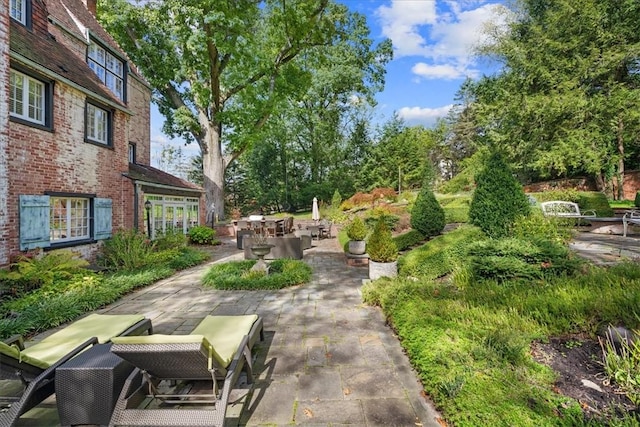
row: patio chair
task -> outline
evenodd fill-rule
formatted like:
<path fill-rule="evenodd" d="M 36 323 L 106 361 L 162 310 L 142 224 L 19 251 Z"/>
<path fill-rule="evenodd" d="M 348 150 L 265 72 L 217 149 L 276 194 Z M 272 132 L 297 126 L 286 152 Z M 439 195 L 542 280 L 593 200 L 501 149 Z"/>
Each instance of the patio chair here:
<path fill-rule="evenodd" d="M 110 422 L 111 426 L 123 425 L 132 426 L 223 426 L 230 392 L 238 380 L 242 371 L 246 370 L 248 383 L 252 383 L 252 359 L 251 350 L 258 338 L 264 340 L 262 319 L 256 315 L 240 316 L 208 316 L 188 335 L 155 335 L 140 337 L 115 337 L 111 351 L 136 367 L 125 383 L 117 402 Z M 207 385 L 206 393 L 166 393 L 168 386 L 179 388 L 183 385 L 197 389 L 198 383 Z M 222 389 L 218 389 L 218 381 L 222 381 Z"/>
<path fill-rule="evenodd" d="M 55 370 L 73 357 L 95 344 L 109 342 L 113 337 L 121 335 L 139 335 L 146 331 L 152 333 L 151 321 L 140 315 L 108 315 L 92 314 L 75 322 L 38 342 L 25 348 L 22 336 L 15 336 L 5 341 L 0 341 L 0 372 L 4 378 L 19 378 L 25 387 L 20 396 L 0 396 L 0 405 L 9 408 L 0 413 L 0 426 L 13 426 L 22 415 L 43 401 L 55 392 Z"/>

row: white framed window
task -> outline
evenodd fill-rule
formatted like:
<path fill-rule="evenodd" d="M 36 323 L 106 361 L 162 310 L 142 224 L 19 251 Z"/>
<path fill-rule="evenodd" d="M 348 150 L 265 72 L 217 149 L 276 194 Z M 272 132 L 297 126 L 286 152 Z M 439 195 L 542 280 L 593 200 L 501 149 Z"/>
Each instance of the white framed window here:
<path fill-rule="evenodd" d="M 124 71 L 125 67 L 123 62 L 104 48 L 92 41 L 88 48 L 88 62 L 89 66 L 103 83 L 121 100 L 124 100 Z"/>
<path fill-rule="evenodd" d="M 135 164 L 136 162 L 136 144 L 132 143 L 129 143 L 128 148 L 128 157 L 129 163 Z"/>
<path fill-rule="evenodd" d="M 27 0 L 10 0 L 10 17 L 24 25 L 26 25 L 27 21 Z"/>
<path fill-rule="evenodd" d="M 94 105 L 90 103 L 86 103 L 86 137 L 89 141 L 110 146 L 110 124 L 111 116 L 110 112 Z"/>
<path fill-rule="evenodd" d="M 199 224 L 199 199 L 187 197 L 159 195 L 145 195 L 145 201 L 151 202 L 150 216 L 148 224 L 152 227 L 151 234 L 151 238 L 156 238 L 159 234 L 163 234 L 172 231 L 180 231 L 186 234 L 190 228 Z"/>
<path fill-rule="evenodd" d="M 27 75 L 11 69 L 10 74 L 10 95 L 9 100 L 11 116 L 42 125 L 46 125 L 46 113 L 45 109 L 46 103 L 46 84 Z"/>
<path fill-rule="evenodd" d="M 90 235 L 89 219 L 90 205 L 88 198 L 60 197 L 50 197 L 50 239 L 51 243 L 56 243 L 79 240 L 84 240 L 89 239 Z"/>

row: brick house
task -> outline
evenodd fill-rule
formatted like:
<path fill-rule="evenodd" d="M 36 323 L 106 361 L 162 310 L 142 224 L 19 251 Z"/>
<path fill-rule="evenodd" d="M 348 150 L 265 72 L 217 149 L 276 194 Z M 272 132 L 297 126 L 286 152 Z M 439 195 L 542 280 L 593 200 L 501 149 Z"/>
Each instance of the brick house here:
<path fill-rule="evenodd" d="M 201 188 L 150 166 L 150 111 L 151 89 L 110 35 L 95 20 L 96 0 L 0 0 L 0 267 L 8 265 L 14 256 L 35 249 L 71 248 L 91 260 L 95 255 L 102 239 L 109 238 L 115 230 L 136 228 L 147 232 L 147 223 L 151 226 L 152 235 L 170 228 L 187 231 L 189 227 L 203 222 L 204 200 Z"/>

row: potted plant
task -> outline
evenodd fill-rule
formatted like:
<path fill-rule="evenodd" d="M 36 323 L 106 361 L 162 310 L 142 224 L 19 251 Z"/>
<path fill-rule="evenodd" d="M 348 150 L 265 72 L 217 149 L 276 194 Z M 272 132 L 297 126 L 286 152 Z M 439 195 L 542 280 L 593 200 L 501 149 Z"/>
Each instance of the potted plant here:
<path fill-rule="evenodd" d="M 367 234 L 367 230 L 366 226 L 363 221 L 359 216 L 355 216 L 355 218 L 347 225 L 346 230 L 347 235 L 349 239 L 348 246 L 349 253 L 356 255 L 361 255 L 365 253 L 366 245 L 365 239 Z"/>
<path fill-rule="evenodd" d="M 384 221 L 381 218 L 377 223 L 366 245 L 369 258 L 369 279 L 374 280 L 383 277 L 397 277 L 397 268 L 398 248 L 393 240 L 391 232 Z"/>

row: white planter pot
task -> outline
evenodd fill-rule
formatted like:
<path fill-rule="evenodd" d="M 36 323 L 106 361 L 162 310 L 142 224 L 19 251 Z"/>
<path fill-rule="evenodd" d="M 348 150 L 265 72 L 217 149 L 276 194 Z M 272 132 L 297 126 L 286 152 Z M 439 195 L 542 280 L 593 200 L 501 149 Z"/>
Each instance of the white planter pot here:
<path fill-rule="evenodd" d="M 376 262 L 369 259 L 369 279 L 374 280 L 383 277 L 397 277 L 397 261 L 389 262 Z"/>
<path fill-rule="evenodd" d="M 366 241 L 363 240 L 359 241 L 350 240 L 348 243 L 348 247 L 349 253 L 356 255 L 361 255 L 365 253 L 366 249 Z"/>

